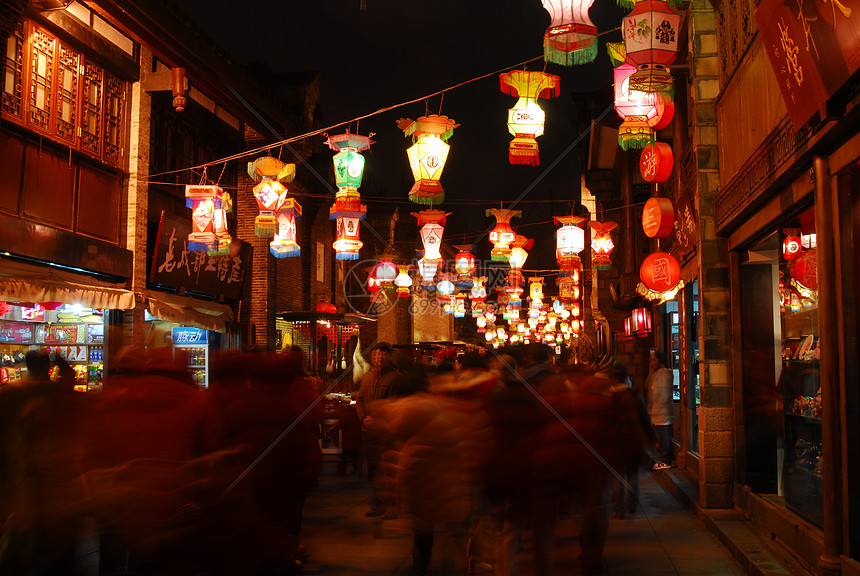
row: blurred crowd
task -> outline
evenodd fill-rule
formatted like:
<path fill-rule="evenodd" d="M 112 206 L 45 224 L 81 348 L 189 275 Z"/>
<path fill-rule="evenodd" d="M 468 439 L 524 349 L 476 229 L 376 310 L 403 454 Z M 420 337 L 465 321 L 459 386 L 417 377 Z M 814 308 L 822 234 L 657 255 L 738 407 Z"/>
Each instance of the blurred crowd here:
<path fill-rule="evenodd" d="M 210 388 L 200 389 L 190 377 L 181 351 L 132 346 L 121 351 L 101 393 L 78 393 L 61 357 L 59 381 L 48 378 L 52 360 L 41 351 L 27 354 L 28 378 L 0 389 L 0 574 L 16 575 L 217 574 L 291 574 L 295 571 L 304 500 L 321 472 L 322 460 L 318 439 L 323 406 L 303 370 L 301 350 L 274 354 L 225 352 L 212 359 Z"/>
<path fill-rule="evenodd" d="M 602 356 L 585 365 L 557 366 L 550 348 L 541 344 L 519 346 L 504 354 L 470 352 L 459 357 L 452 369 L 399 366 L 393 348 L 383 343 L 372 352 L 372 369 L 362 379 L 357 402 L 373 496 L 367 516 L 389 518 L 409 513 L 413 522 L 413 575 L 423 576 L 443 565 L 443 574 L 494 574 L 512 576 L 518 573 L 517 560 L 527 531 L 533 540 L 536 575 L 552 575 L 555 531 L 558 518 L 575 510 L 581 514 L 581 574 L 604 574 L 609 571 L 603 553 L 612 511 L 619 519 L 636 512 L 638 505 L 638 472 L 648 448 L 658 440 L 642 392 L 633 387 L 625 368 L 612 357 Z M 435 551 L 434 541 L 443 535 L 445 550 Z"/>
<path fill-rule="evenodd" d="M 190 379 L 181 350 L 129 347 L 120 352 L 100 394 L 75 393 L 73 371 L 58 357 L 59 380 L 49 378 L 52 360 L 37 351 L 27 355 L 28 378 L 0 390 L 0 574 L 28 575 L 209 574 L 289 575 L 300 568 L 302 514 L 305 500 L 321 472 L 324 405 L 312 379 L 304 374 L 301 350 L 272 353 L 221 352 L 211 360 L 209 388 L 201 389 Z M 551 575 L 557 519 L 576 512 L 581 519 L 581 574 L 605 574 L 608 569 L 603 553 L 612 512 L 620 519 L 638 510 L 638 473 L 647 448 L 659 441 L 641 391 L 632 386 L 624 367 L 611 357 L 600 357 L 587 364 L 558 366 L 550 349 L 538 343 L 500 353 L 467 352 L 449 366 L 401 365 L 393 348 L 382 342 L 372 350 L 366 373 L 356 375 L 355 401 L 337 408 L 343 441 L 338 473 L 368 473 L 371 495 L 367 516 L 374 522 L 408 515 L 413 525 L 413 574 L 480 574 L 515 575 L 524 537 L 532 537 L 537 575 Z"/>

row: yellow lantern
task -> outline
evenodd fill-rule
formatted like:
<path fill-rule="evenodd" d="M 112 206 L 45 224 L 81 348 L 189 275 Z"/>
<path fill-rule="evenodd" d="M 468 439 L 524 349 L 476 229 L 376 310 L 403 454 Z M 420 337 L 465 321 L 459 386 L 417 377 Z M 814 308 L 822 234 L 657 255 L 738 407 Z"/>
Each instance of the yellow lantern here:
<path fill-rule="evenodd" d="M 536 101 L 539 98 L 547 98 L 559 96 L 559 76 L 536 71 L 515 70 L 500 74 L 502 92 L 519 98 L 513 108 L 508 111 L 508 130 L 514 137 L 509 147 L 509 163 L 517 164 L 539 165 L 539 153 L 536 138 L 544 133 L 545 114 Z"/>
<path fill-rule="evenodd" d="M 409 296 L 412 283 L 412 279 L 409 274 L 411 267 L 410 265 L 401 265 L 397 265 L 398 270 L 398 274 L 395 278 L 394 283 L 396 287 L 396 293 L 398 297 L 407 297 Z"/>
<path fill-rule="evenodd" d="M 271 238 L 275 233 L 279 226 L 276 216 L 276 211 L 285 202 L 287 190 L 281 181 L 292 182 L 295 176 L 295 164 L 286 164 L 277 159 L 266 155 L 248 164 L 248 173 L 257 184 L 253 187 L 253 193 L 257 202 L 260 213 L 255 220 L 255 232 L 258 237 Z"/>
<path fill-rule="evenodd" d="M 439 181 L 449 152 L 449 146 L 446 142 L 458 124 L 446 116 L 431 115 L 420 117 L 416 120 L 408 119 L 399 119 L 397 124 L 407 137 L 412 136 L 413 144 L 407 151 L 408 156 L 415 183 L 409 193 L 409 199 L 413 202 L 432 206 L 441 203 L 444 199 L 444 191 Z"/>

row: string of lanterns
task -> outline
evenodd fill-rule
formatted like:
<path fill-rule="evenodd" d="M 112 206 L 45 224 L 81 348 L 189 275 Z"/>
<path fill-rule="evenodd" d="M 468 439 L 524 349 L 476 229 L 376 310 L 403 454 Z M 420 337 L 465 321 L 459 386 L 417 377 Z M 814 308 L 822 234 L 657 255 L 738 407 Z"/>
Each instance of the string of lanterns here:
<path fill-rule="evenodd" d="M 565 342 L 582 332 L 582 262 L 578 254 L 585 248 L 586 229 L 591 229 L 591 266 L 598 271 L 610 268 L 615 222 L 599 222 L 574 215 L 557 217 L 556 252 L 559 265 L 558 296 L 550 305 L 544 303 L 544 277 L 525 278 L 522 271 L 534 241 L 512 230 L 511 219 L 523 216 L 519 210 L 492 208 L 485 212 L 497 222 L 490 232 L 491 260 L 508 266 L 506 285 L 501 288 L 494 304 L 487 304 L 486 276 L 477 275 L 471 245 L 458 246 L 452 271 L 447 270 L 440 251 L 447 212 L 437 208 L 446 198 L 440 179 L 450 150 L 448 141 L 459 124 L 445 115 L 427 114 L 416 119 L 402 118 L 396 124 L 412 142 L 406 153 L 415 182 L 408 193 L 409 201 L 428 207 L 415 213 L 424 250 L 415 264 L 394 262 L 393 254 L 383 254 L 368 273 L 368 290 L 379 300 L 390 293 L 406 298 L 417 289 L 435 294 L 445 311 L 462 318 L 470 310 L 480 332 L 494 345 L 528 341 Z M 644 180 L 659 184 L 669 179 L 674 161 L 670 145 L 656 141 L 655 133 L 669 125 L 673 117 L 673 79 L 667 68 L 675 61 L 680 19 L 664 0 L 638 0 L 622 23 L 623 43 L 606 45 L 615 69 L 615 109 L 623 121 L 619 133 L 619 146 L 624 150 L 641 148 L 640 167 Z M 295 166 L 265 155 L 247 165 L 259 211 L 255 221 L 255 234 L 270 239 L 270 252 L 277 258 L 300 256 L 296 223 L 303 209 L 286 187 L 295 178 Z M 336 153 L 332 160 L 338 189 L 328 217 L 336 222 L 336 240 L 333 244 L 337 260 L 357 260 L 363 244 L 359 236 L 360 222 L 368 214 L 359 194 L 365 162 L 361 152 L 370 149 L 373 137 L 347 133 L 326 137 L 326 144 Z M 545 115 L 536 100 L 560 95 L 560 77 L 542 71 L 515 70 L 499 74 L 501 91 L 519 99 L 508 112 L 510 164 L 539 166 L 538 138 L 544 133 Z M 593 61 L 597 52 L 597 31 L 587 12 L 594 0 L 542 0 L 552 21 L 543 38 L 544 60 L 569 67 Z M 188 240 L 190 249 L 222 254 L 230 243 L 225 214 L 233 207 L 229 196 L 217 186 L 187 186 L 187 205 L 192 211 L 193 230 Z M 644 260 L 640 269 L 640 293 L 649 298 L 667 298 L 683 286 L 677 259 L 658 250 Z M 665 238 L 674 226 L 672 201 L 654 196 L 643 208 L 643 229 L 650 238 Z M 629 318 L 634 334 L 648 323 L 643 317 Z M 528 304 L 524 323 L 521 318 L 526 284 Z M 508 322 L 508 330 L 498 324 L 500 318 Z"/>

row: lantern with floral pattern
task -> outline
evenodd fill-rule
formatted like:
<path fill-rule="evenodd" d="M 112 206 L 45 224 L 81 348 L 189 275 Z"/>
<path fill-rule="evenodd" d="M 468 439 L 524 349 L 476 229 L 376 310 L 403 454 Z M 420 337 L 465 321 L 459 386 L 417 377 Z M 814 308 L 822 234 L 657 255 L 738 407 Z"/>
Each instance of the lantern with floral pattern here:
<path fill-rule="evenodd" d="M 638 69 L 630 78 L 630 89 L 646 92 L 659 92 L 671 97 L 673 90 L 673 80 L 668 68 L 676 59 L 680 16 L 672 11 L 665 0 L 638 0 L 628 15 L 622 20 L 622 32 L 626 50 L 627 62 Z"/>
<path fill-rule="evenodd" d="M 338 186 L 334 204 L 330 209 L 330 219 L 336 220 L 336 232 L 337 238 L 333 244 L 337 260 L 358 260 L 360 250 L 363 245 L 360 239 L 360 221 L 366 217 L 366 206 L 361 205 L 358 189 L 361 185 L 365 162 L 361 152 L 370 148 L 373 134 L 363 136 L 347 132 L 343 134 L 327 137 L 326 144 L 337 153 L 333 157 L 335 179 Z"/>
<path fill-rule="evenodd" d="M 269 156 L 259 158 L 252 162 L 248 163 L 248 173 L 257 184 L 253 187 L 253 191 L 260 213 L 255 220 L 255 232 L 258 237 L 269 238 L 273 237 L 280 226 L 276 214 L 280 206 L 286 201 L 287 189 L 282 182 L 292 182 L 295 176 L 295 164 L 286 164 L 277 159 Z"/>

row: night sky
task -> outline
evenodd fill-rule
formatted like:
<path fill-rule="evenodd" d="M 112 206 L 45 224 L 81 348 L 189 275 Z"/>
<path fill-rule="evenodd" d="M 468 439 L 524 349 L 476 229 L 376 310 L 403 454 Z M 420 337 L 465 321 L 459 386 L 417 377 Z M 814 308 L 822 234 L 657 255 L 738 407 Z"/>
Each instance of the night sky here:
<path fill-rule="evenodd" d="M 590 15 L 601 34 L 596 62 L 571 68 L 549 63 L 544 71 L 561 76 L 561 93 L 559 98 L 538 100 L 546 115 L 545 133 L 539 140 L 541 166 L 510 166 L 508 160 L 507 111 L 517 99 L 500 91 L 498 72 L 542 55 L 542 39 L 550 17 L 539 0 L 313 0 L 308 2 L 218 1 L 174 0 L 204 32 L 240 63 L 262 62 L 275 72 L 319 71 L 322 93 L 323 126 L 332 126 L 387 107 L 431 94 L 485 74 L 495 74 L 423 101 L 398 108 L 349 125 L 351 131 L 366 134 L 374 131 L 376 143 L 367 155 L 367 167 L 361 193 L 370 211 L 400 205 L 401 217 L 424 207 L 405 201 L 413 181 L 405 151 L 411 143 L 395 125 L 397 118 L 416 118 L 428 112 L 446 114 L 460 124 L 449 141 L 451 149 L 441 181 L 447 196 L 441 207 L 450 213 L 445 238 L 451 244 L 471 243 L 495 221 L 484 215 L 484 209 L 513 201 L 529 189 L 522 202 L 523 218 L 514 220 L 514 229 L 537 241 L 534 251 L 549 252 L 549 258 L 531 258 L 526 267 L 554 264 L 554 225 L 534 225 L 570 211 L 574 197 L 578 198 L 580 175 L 577 149 L 570 150 L 551 170 L 546 170 L 578 137 L 587 147 L 587 136 L 576 122 L 577 112 L 570 94 L 596 91 L 612 84 L 612 69 L 604 47 L 605 42 L 621 40 L 617 28 L 625 12 L 611 0 L 596 0 Z M 526 65 L 529 70 L 544 70 L 543 58 Z M 485 237 L 477 242 L 481 252 L 490 247 Z M 346 125 L 330 131 L 340 133 Z"/>

